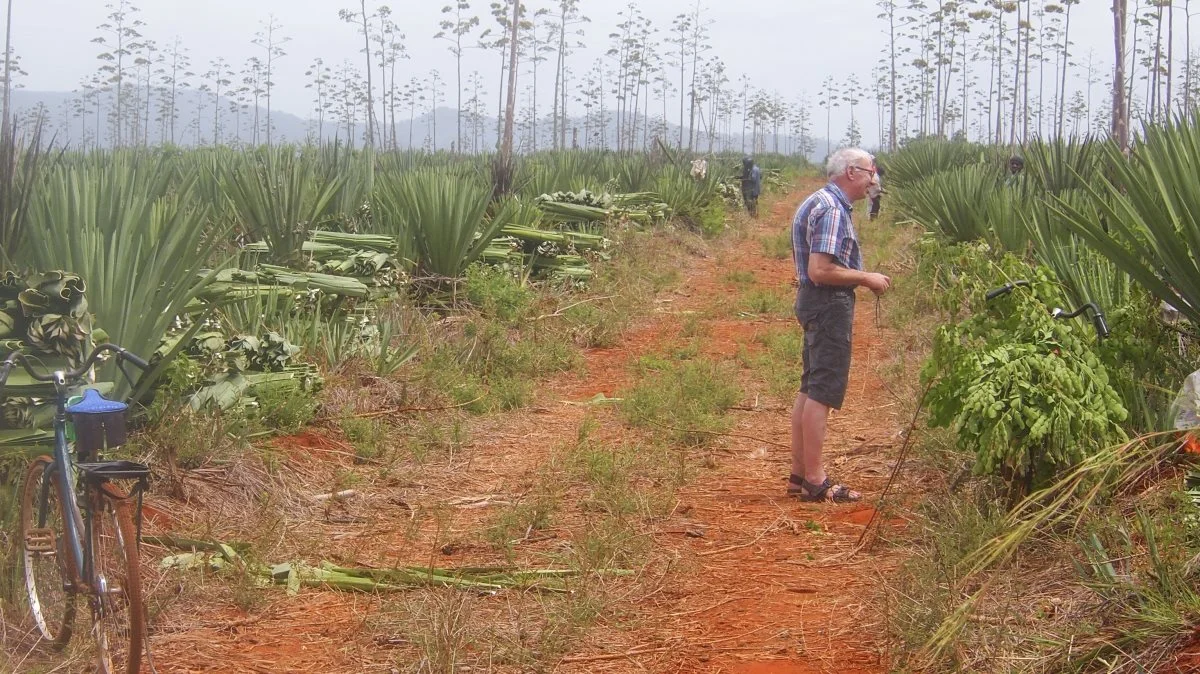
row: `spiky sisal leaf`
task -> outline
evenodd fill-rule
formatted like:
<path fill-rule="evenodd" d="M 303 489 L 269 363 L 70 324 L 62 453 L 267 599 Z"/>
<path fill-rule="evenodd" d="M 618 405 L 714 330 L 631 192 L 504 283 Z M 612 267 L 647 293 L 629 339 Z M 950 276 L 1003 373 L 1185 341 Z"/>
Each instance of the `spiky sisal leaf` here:
<path fill-rule="evenodd" d="M 42 190 L 33 198 L 29 213 L 28 263 L 36 268 L 72 270 L 87 282 L 90 309 L 112 341 L 145 357 L 155 352 L 173 319 L 208 281 L 199 271 L 206 266 L 213 242 L 221 238 L 218 231 L 205 236 L 207 205 L 193 198 L 197 170 L 179 165 L 164 155 L 124 151 L 115 153 L 94 154 L 81 161 L 61 164 L 51 169 Z M 120 379 L 118 394 L 128 393 L 127 385 Z"/>
<path fill-rule="evenodd" d="M 1068 227 L 1156 297 L 1173 305 L 1194 324 L 1200 325 L 1200 187 L 1195 179 L 1200 173 L 1200 119 L 1193 118 L 1173 120 L 1163 126 L 1148 126 L 1127 159 L 1114 143 L 1106 143 L 1103 151 L 1113 176 L 1081 181 L 1093 198 L 1094 208 L 1086 208 L 1067 199 L 1054 197 L 1051 207 Z"/>
<path fill-rule="evenodd" d="M 376 193 L 380 205 L 377 225 L 401 239 L 409 237 L 415 242 L 420 270 L 426 274 L 455 279 L 479 256 L 504 225 L 509 224 L 512 214 L 506 206 L 494 217 L 488 218 L 487 213 L 492 195 L 491 188 L 476 176 L 444 170 L 417 169 L 391 180 L 378 182 Z"/>
<path fill-rule="evenodd" d="M 334 216 L 338 198 L 346 183 L 346 177 L 321 165 L 321 155 L 311 152 L 302 153 L 290 145 L 258 149 L 253 155 L 227 155 L 221 181 L 244 226 L 253 237 L 266 242 L 273 262 L 296 269 L 301 269 L 302 247 L 310 229 L 318 227 Z"/>

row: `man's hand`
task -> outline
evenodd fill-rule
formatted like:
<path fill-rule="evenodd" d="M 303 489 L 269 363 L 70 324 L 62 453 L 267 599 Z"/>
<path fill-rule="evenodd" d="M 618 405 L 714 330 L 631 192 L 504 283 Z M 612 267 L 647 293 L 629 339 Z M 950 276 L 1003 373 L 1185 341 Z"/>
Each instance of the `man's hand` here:
<path fill-rule="evenodd" d="M 883 294 L 890 288 L 891 278 L 883 274 L 867 272 L 862 284 L 868 288 L 878 296 Z"/>

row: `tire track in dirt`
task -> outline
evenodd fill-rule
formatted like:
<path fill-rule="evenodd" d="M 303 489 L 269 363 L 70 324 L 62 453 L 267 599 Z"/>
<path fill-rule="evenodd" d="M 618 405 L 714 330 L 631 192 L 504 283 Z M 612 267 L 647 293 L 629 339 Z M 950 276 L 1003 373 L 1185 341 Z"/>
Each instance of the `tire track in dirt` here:
<path fill-rule="evenodd" d="M 890 572 L 891 563 L 862 554 L 846 564 L 826 561 L 851 548 L 871 512 L 868 506 L 805 505 L 784 496 L 788 463 L 788 442 L 789 412 L 779 404 L 759 405 L 762 387 L 749 370 L 742 370 L 745 399 L 733 433 L 760 439 L 721 437 L 711 452 L 715 466 L 681 489 L 673 515 L 656 527 L 656 556 L 672 559 L 667 575 L 646 596 L 629 598 L 619 621 L 601 622 L 555 670 L 565 672 L 710 672 L 730 673 L 885 672 L 883 612 L 871 607 L 877 575 Z M 733 359 L 740 348 L 755 350 L 754 337 L 768 330 L 799 329 L 791 317 L 749 317 L 710 309 L 737 299 L 725 277 L 731 270 L 752 270 L 757 289 L 786 287 L 793 278 L 792 261 L 771 259 L 764 252 L 759 238 L 786 230 L 799 202 L 822 183 L 807 181 L 771 205 L 768 212 L 704 256 L 688 256 L 677 289 L 658 295 L 655 308 L 613 348 L 587 350 L 582 368 L 545 381 L 531 407 L 471 421 L 472 449 L 424 484 L 377 484 L 360 498 L 377 509 L 376 519 L 352 537 L 318 543 L 308 555 L 341 556 L 364 564 L 427 563 L 433 558 L 441 566 L 497 563 L 496 553 L 469 541 L 494 508 L 448 508 L 440 532 L 414 536 L 395 520 L 406 516 L 394 503 L 439 502 L 490 495 L 498 502 L 527 491 L 555 450 L 573 441 L 584 419 L 595 419 L 598 441 L 620 443 L 635 436 L 614 413 L 577 404 L 600 392 L 615 397 L 632 382 L 636 359 L 680 343 L 684 315 L 703 323 L 700 351 L 712 359 Z M 220 603 L 199 619 L 160 625 L 155 639 L 160 671 L 388 672 L 394 655 L 362 628 L 376 619 L 384 599 L 307 590 L 295 599 L 276 594 L 253 617 Z M 861 295 L 856 319 L 851 389 L 845 409 L 830 418 L 827 452 L 830 471 L 872 497 L 883 487 L 890 465 L 882 455 L 896 444 L 899 421 L 888 410 L 896 408 L 873 369 L 886 348 L 888 334 L 873 324 L 873 303 Z M 549 540 L 522 546 L 519 558 L 558 546 L 553 528 Z M 688 530 L 704 530 L 701 539 L 678 534 Z"/>

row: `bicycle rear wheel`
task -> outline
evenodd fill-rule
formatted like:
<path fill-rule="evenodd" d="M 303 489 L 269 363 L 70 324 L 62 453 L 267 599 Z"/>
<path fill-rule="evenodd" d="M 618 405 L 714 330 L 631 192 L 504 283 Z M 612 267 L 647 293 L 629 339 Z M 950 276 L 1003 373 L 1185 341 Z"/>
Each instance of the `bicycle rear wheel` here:
<path fill-rule="evenodd" d="M 92 552 L 95 599 L 93 603 L 93 634 L 99 660 L 99 671 L 105 674 L 136 674 L 140 671 L 141 657 L 145 635 L 145 615 L 141 591 L 140 570 L 135 528 L 133 522 L 133 505 L 122 490 L 112 484 L 103 484 L 98 491 L 91 491 L 92 512 Z"/>
<path fill-rule="evenodd" d="M 75 598 L 73 564 L 66 540 L 64 502 L 61 483 L 55 480 L 54 461 L 48 456 L 39 456 L 30 463 L 24 479 L 20 511 L 20 535 L 25 585 L 32 616 L 41 635 L 53 647 L 60 650 L 70 640 L 76 607 Z"/>

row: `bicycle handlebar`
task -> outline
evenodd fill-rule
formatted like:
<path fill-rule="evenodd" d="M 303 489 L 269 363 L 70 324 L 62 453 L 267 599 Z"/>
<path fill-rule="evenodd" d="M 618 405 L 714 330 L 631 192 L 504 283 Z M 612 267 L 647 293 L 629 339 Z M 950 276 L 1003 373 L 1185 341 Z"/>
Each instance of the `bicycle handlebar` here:
<path fill-rule="evenodd" d="M 1050 314 L 1057 319 L 1066 319 L 1073 318 L 1085 313 L 1090 309 L 1092 313 L 1091 318 L 1096 332 L 1099 338 L 1103 339 L 1108 337 L 1110 332 L 1103 313 L 1098 306 L 1093 303 L 1089 302 L 1077 308 L 1074 312 L 1068 313 L 1060 308 L 1055 308 Z"/>
<path fill-rule="evenodd" d="M 1054 308 L 1051 312 L 1051 316 L 1056 319 L 1067 319 L 1077 317 L 1091 309 L 1091 316 L 1094 327 L 1099 339 L 1104 339 L 1108 337 L 1110 332 L 1102 311 L 1095 303 L 1087 302 L 1069 314 L 1060 308 Z M 990 301 L 1008 293 L 1018 286 L 1030 286 L 1030 282 L 1026 280 L 1017 280 L 988 291 L 985 296 L 986 301 Z"/>
<path fill-rule="evenodd" d="M 985 298 L 988 302 L 1002 295 L 1008 294 L 1010 292 L 1015 288 L 1019 286 L 1029 286 L 1030 282 L 1027 280 L 1018 280 L 1005 284 L 1005 285 L 987 292 Z"/>
<path fill-rule="evenodd" d="M 149 368 L 148 362 L 128 350 L 113 344 L 102 344 L 95 349 L 78 369 L 62 372 L 65 381 L 75 381 L 81 379 L 99 360 L 105 354 L 111 352 L 115 353 L 119 359 L 129 362 L 143 371 Z M 14 352 L 0 364 L 0 389 L 3 389 L 12 370 L 17 364 L 21 365 L 34 380 L 42 382 L 55 382 L 55 373 L 41 374 L 31 365 L 29 358 L 25 354 Z"/>

